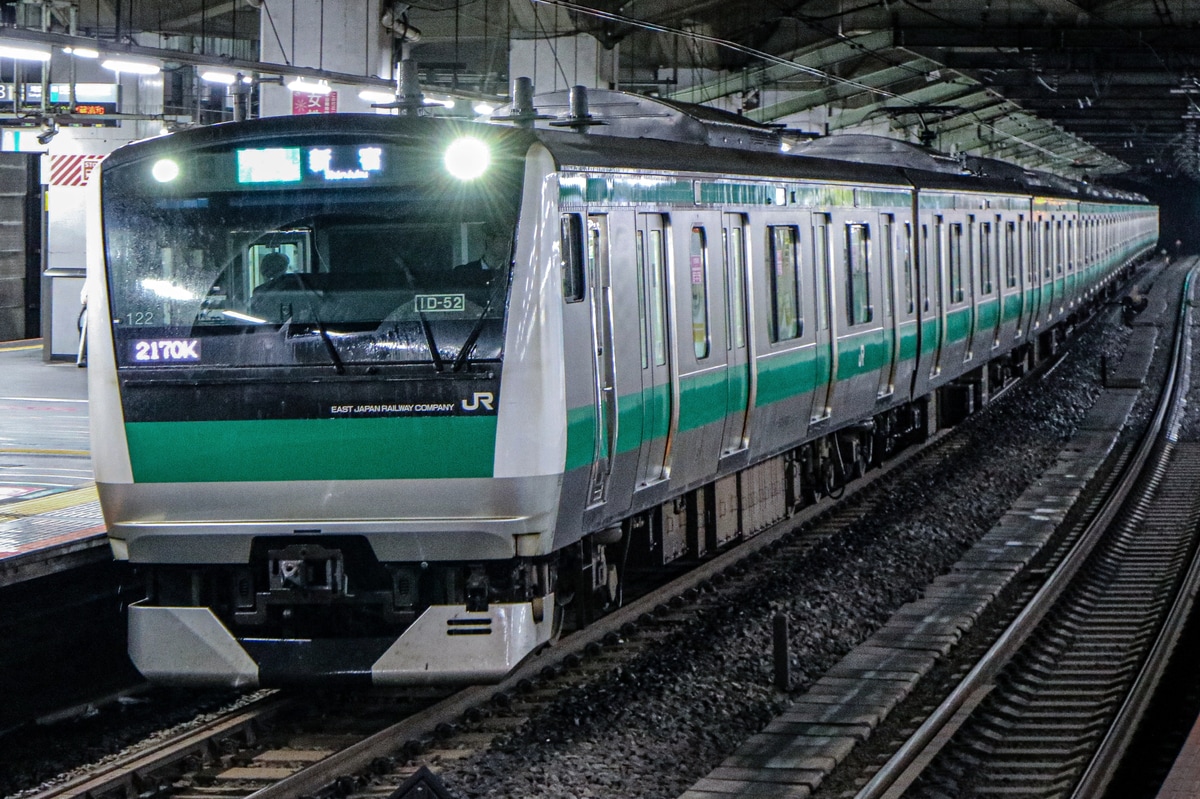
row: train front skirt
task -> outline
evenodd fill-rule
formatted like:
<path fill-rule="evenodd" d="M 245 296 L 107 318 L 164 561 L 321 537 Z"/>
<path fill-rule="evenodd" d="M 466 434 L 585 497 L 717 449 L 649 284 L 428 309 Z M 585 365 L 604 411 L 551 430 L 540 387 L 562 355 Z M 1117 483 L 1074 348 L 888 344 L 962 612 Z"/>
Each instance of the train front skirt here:
<path fill-rule="evenodd" d="M 552 640 L 553 615 L 538 610 L 555 607 L 553 594 L 535 603 L 494 603 L 484 612 L 468 612 L 464 606 L 432 605 L 397 639 L 236 639 L 209 608 L 154 606 L 139 602 L 129 607 L 129 652 L 135 666 L 150 682 L 178 685 L 247 688 L 309 683 L 327 685 L 332 682 L 362 686 L 409 686 L 498 682 L 535 649 Z"/>

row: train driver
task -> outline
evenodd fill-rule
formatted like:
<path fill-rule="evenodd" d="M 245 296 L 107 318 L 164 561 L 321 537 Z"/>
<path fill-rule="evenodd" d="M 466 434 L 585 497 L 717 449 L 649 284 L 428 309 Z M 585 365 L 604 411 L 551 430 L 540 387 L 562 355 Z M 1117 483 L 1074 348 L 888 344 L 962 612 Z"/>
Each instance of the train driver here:
<path fill-rule="evenodd" d="M 506 272 L 509 262 L 511 239 L 499 228 L 488 224 L 484 229 L 484 239 L 483 250 L 479 258 L 454 267 L 453 276 L 456 282 L 466 285 L 485 287 L 492 283 L 493 278 Z"/>
<path fill-rule="evenodd" d="M 289 273 L 290 259 L 283 252 L 273 251 L 264 255 L 259 262 L 259 270 L 262 281 L 254 288 L 250 303 L 250 309 L 252 313 L 264 311 L 264 295 L 269 292 L 279 290 L 289 286 L 289 282 L 293 273 Z"/>

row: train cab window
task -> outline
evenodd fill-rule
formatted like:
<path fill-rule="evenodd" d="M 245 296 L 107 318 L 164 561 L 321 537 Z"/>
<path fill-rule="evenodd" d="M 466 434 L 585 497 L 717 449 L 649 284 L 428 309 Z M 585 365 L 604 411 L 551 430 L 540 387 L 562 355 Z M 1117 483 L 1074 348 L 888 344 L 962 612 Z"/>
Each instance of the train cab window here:
<path fill-rule="evenodd" d="M 691 290 L 692 322 L 692 335 L 696 360 L 702 360 L 708 357 L 710 349 L 707 291 L 707 245 L 705 229 L 695 225 L 691 230 L 689 249 L 689 270 Z"/>
<path fill-rule="evenodd" d="M 769 226 L 768 231 L 771 262 L 770 267 L 770 286 L 772 298 L 772 305 L 769 323 L 769 337 L 772 342 L 791 340 L 803 334 L 800 298 L 801 286 L 799 278 L 799 230 L 793 226 Z"/>
<path fill-rule="evenodd" d="M 963 259 L 963 225 L 959 223 L 953 223 L 949 225 L 948 255 L 948 271 L 950 295 L 950 301 L 955 303 L 964 301 L 965 295 L 964 270 Z"/>
<path fill-rule="evenodd" d="M 847 224 L 846 232 L 847 290 L 846 294 L 848 323 L 852 326 L 866 323 L 872 320 L 873 316 L 870 294 L 870 266 L 869 262 L 870 250 L 870 231 L 868 226 L 863 224 Z"/>
<path fill-rule="evenodd" d="M 562 214 L 560 222 L 561 236 L 563 294 L 566 302 L 571 303 L 583 301 L 585 290 L 583 242 L 583 224 L 581 214 Z"/>
<path fill-rule="evenodd" d="M 1002 248 L 1002 260 L 1005 272 L 1005 284 L 1007 288 L 1015 288 L 1018 284 L 1019 269 L 1017 261 L 1017 244 L 1016 223 L 1008 220 L 1005 224 Z"/>
<path fill-rule="evenodd" d="M 989 295 L 993 290 L 993 227 L 991 222 L 984 221 L 980 225 L 979 269 L 980 273 L 980 294 Z"/>

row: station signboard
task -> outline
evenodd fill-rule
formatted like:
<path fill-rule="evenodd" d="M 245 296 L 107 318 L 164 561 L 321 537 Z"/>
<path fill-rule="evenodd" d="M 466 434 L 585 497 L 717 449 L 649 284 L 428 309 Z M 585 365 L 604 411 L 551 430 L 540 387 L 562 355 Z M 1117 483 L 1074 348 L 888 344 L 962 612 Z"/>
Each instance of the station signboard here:
<path fill-rule="evenodd" d="M 298 92 L 292 92 L 292 115 L 318 114 L 328 114 L 337 113 L 338 101 L 336 91 L 332 91 L 327 94 L 321 94 Z"/>
<path fill-rule="evenodd" d="M 70 84 L 50 84 L 46 107 L 48 113 L 58 115 L 70 113 L 81 116 L 98 116 L 118 113 L 119 89 L 118 84 L 80 83 L 75 85 L 75 109 L 71 111 L 71 93 Z M 42 85 L 35 83 L 19 84 L 20 103 L 13 103 L 13 85 L 0 83 L 0 113 L 11 110 L 16 113 L 26 113 L 40 111 L 42 107 Z M 79 126 L 116 126 L 118 120 L 98 119 L 92 123 L 79 121 L 68 124 Z"/>

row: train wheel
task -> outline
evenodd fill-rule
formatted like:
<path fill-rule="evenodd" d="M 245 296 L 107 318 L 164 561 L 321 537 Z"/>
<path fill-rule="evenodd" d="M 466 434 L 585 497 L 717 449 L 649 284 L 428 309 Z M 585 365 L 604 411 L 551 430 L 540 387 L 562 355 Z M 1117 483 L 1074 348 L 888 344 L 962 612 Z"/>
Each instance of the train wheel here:
<path fill-rule="evenodd" d="M 607 579 L 602 591 L 601 605 L 600 609 L 604 613 L 610 612 L 620 607 L 623 603 L 623 569 L 619 567 L 617 563 L 610 561 L 607 565 Z"/>
<path fill-rule="evenodd" d="M 874 437 L 872 433 L 867 433 L 860 436 L 858 443 L 855 470 L 857 478 L 865 475 L 874 458 Z"/>
<path fill-rule="evenodd" d="M 840 499 L 844 493 L 845 487 L 843 483 L 839 480 L 838 471 L 831 461 L 827 461 L 821 466 L 822 474 L 822 483 L 823 493 L 833 499 Z"/>

